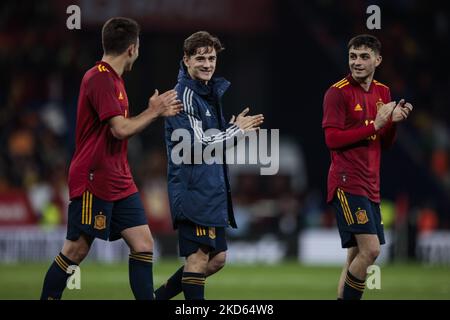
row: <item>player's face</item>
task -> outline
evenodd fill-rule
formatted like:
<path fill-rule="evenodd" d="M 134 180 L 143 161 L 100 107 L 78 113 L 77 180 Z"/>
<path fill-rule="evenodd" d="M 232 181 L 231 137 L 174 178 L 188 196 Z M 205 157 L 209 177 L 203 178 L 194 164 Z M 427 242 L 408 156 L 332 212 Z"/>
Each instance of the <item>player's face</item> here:
<path fill-rule="evenodd" d="M 131 71 L 133 65 L 139 55 L 139 37 L 135 45 L 131 45 L 128 50 L 128 56 L 129 58 L 125 68 L 126 71 Z"/>
<path fill-rule="evenodd" d="M 202 47 L 198 48 L 196 54 L 191 56 L 184 56 L 183 60 L 187 68 L 189 74 L 193 79 L 207 82 L 211 79 L 214 73 L 216 66 L 217 55 L 215 49 L 211 47 Z"/>
<path fill-rule="evenodd" d="M 373 75 L 377 66 L 381 63 L 381 56 L 375 52 L 371 49 L 364 46 L 365 47 L 356 48 L 352 47 L 349 51 L 349 65 L 351 73 L 354 79 L 358 80 L 362 80 L 368 77 Z"/>

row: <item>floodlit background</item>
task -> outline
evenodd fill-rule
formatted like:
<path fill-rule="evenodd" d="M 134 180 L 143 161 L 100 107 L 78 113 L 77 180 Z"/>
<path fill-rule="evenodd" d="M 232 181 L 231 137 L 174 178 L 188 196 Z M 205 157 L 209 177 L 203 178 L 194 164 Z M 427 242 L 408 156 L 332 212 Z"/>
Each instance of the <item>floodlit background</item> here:
<path fill-rule="evenodd" d="M 276 176 L 261 176 L 255 167 L 231 166 L 235 212 L 240 229 L 229 231 L 228 267 L 207 281 L 206 298 L 214 299 L 335 299 L 337 283 L 345 253 L 341 248 L 333 211 L 325 204 L 326 180 L 330 160 L 321 128 L 323 96 L 328 87 L 348 73 L 346 44 L 351 37 L 360 33 L 372 33 L 381 39 L 383 61 L 374 78 L 390 86 L 394 100 L 405 98 L 415 106 L 409 120 L 399 126 L 397 144 L 383 155 L 381 176 L 382 210 L 388 240 L 378 261 L 382 277 L 380 290 L 366 290 L 366 299 L 450 299 L 450 179 L 449 156 L 450 147 L 449 12 L 426 1 L 367 1 L 173 0 L 49 1 L 2 1 L 0 5 L 0 299 L 38 299 L 45 271 L 63 244 L 68 202 L 67 171 L 74 147 L 76 106 L 80 81 L 85 71 L 101 58 L 101 25 L 112 16 L 125 16 L 135 18 L 142 27 L 140 56 L 131 72 L 124 75 L 132 113 L 142 112 L 155 88 L 164 91 L 175 86 L 184 39 L 195 31 L 206 30 L 220 37 L 226 48 L 219 56 L 217 73 L 233 83 L 224 100 L 226 118 L 250 105 L 252 113 L 265 113 L 265 129 L 280 129 L 280 170 Z M 166 156 L 163 135 L 163 121 L 159 120 L 129 142 L 129 161 L 146 207 L 150 226 L 156 242 L 155 287 L 159 286 L 183 261 L 176 259 L 177 247 L 176 233 L 172 230 L 166 190 Z M 132 295 L 128 285 L 127 248 L 121 241 L 113 243 L 96 240 L 89 257 L 82 266 L 82 290 L 67 290 L 63 298 L 82 299 L 131 299 Z M 66 7 L 75 3 L 81 7 L 81 30 L 68 30 Z M 368 30 L 366 9 L 372 3 L 381 7 L 381 30 Z"/>

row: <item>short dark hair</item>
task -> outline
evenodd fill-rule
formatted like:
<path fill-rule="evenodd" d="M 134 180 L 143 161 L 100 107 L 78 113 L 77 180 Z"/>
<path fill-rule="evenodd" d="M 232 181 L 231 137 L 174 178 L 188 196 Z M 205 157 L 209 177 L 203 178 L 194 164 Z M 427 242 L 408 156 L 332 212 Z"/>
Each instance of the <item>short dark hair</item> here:
<path fill-rule="evenodd" d="M 352 47 L 356 49 L 365 46 L 368 48 L 372 49 L 375 53 L 380 54 L 381 52 L 381 42 L 374 36 L 367 34 L 362 34 L 354 37 L 349 41 L 348 45 L 348 49 L 349 51 Z"/>
<path fill-rule="evenodd" d="M 130 45 L 137 43 L 137 39 L 139 35 L 140 29 L 139 24 L 134 20 L 129 18 L 121 17 L 114 17 L 105 22 L 102 29 L 102 42 L 104 53 L 110 55 L 119 55 L 125 52 Z"/>
<path fill-rule="evenodd" d="M 218 38 L 205 31 L 198 31 L 187 38 L 184 42 L 183 50 L 185 55 L 190 56 L 197 54 L 197 48 L 207 47 L 211 47 L 215 49 L 217 54 L 225 49 Z"/>

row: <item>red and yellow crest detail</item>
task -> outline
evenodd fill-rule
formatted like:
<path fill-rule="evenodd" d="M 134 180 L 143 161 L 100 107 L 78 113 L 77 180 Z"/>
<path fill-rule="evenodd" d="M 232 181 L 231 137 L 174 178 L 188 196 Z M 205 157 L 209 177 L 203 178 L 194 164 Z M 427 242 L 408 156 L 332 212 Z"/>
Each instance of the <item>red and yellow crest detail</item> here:
<path fill-rule="evenodd" d="M 208 232 L 209 238 L 214 239 L 216 238 L 216 232 L 215 227 L 211 227 L 207 228 L 210 230 Z"/>
<path fill-rule="evenodd" d="M 357 219 L 357 223 L 360 224 L 364 224 L 368 222 L 369 220 L 367 216 L 367 214 L 366 210 L 359 209 L 355 214 Z"/>
<path fill-rule="evenodd" d="M 102 212 L 99 213 L 99 214 L 95 216 L 94 221 L 94 229 L 101 230 L 105 229 L 106 227 L 106 216 L 102 214 Z"/>

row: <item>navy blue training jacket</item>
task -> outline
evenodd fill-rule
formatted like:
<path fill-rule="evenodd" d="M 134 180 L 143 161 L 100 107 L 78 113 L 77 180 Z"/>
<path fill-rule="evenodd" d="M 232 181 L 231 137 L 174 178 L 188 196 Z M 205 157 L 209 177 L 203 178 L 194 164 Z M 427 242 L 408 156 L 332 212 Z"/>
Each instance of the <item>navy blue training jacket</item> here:
<path fill-rule="evenodd" d="M 229 226 L 236 227 L 232 205 L 231 194 L 227 165 L 218 163 L 208 164 L 202 158 L 200 164 L 194 163 L 194 144 L 201 147 L 196 149 L 202 151 L 222 143 L 223 158 L 225 164 L 225 146 L 227 142 L 234 141 L 243 137 L 243 131 L 236 126 L 228 124 L 223 117 L 221 99 L 231 83 L 223 78 L 212 78 L 207 85 L 200 81 L 191 79 L 181 61 L 178 82 L 175 88 L 184 108 L 180 114 L 165 119 L 165 139 L 167 148 L 168 164 L 168 190 L 171 213 L 175 229 L 179 221 L 187 219 L 199 225 L 217 227 L 225 227 Z M 175 129 L 185 129 L 189 134 L 191 148 L 190 163 L 174 163 L 171 155 L 174 148 L 182 140 L 172 141 L 172 135 Z M 210 129 L 217 129 L 213 132 L 206 132 Z M 189 155 L 180 153 L 185 156 Z"/>

